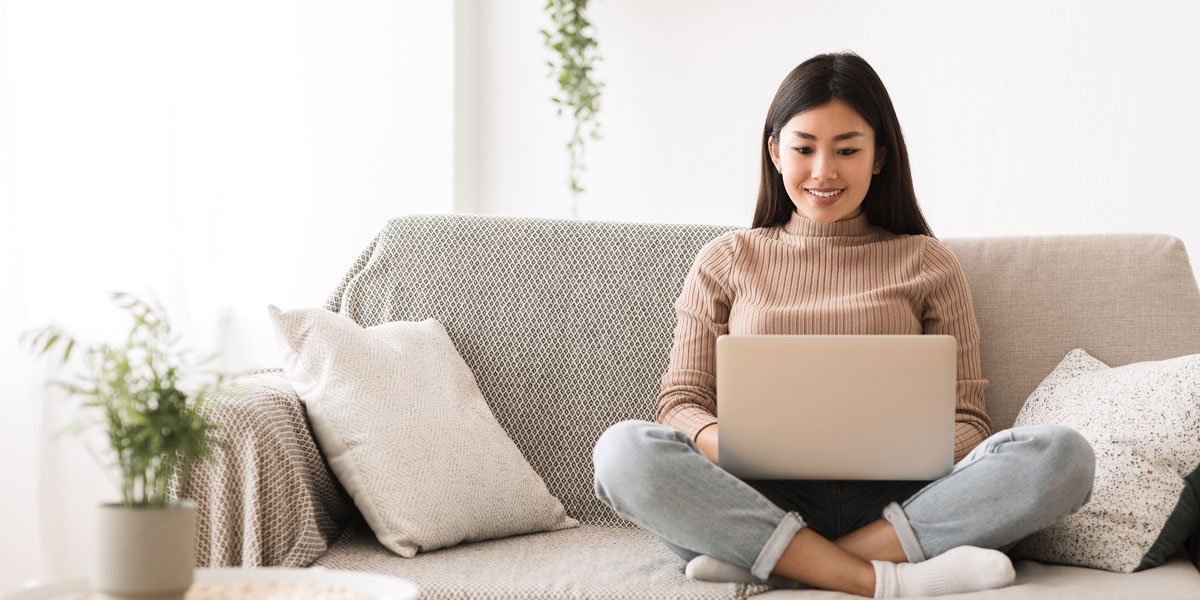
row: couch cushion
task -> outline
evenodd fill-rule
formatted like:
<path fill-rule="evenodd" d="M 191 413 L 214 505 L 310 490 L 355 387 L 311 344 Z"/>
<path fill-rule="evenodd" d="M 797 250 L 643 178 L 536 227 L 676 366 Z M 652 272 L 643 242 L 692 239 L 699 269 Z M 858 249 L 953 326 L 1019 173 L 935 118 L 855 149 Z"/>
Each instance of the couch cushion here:
<path fill-rule="evenodd" d="M 961 262 L 969 285 L 980 330 L 980 350 L 983 375 L 990 381 L 987 393 L 988 412 L 997 430 L 1010 427 L 1026 398 L 1071 349 L 1082 348 L 1106 364 L 1115 367 L 1136 362 L 1171 358 L 1200 352 L 1200 294 L 1183 242 L 1169 234 L 1110 234 L 949 238 L 942 240 Z"/>
<path fill-rule="evenodd" d="M 573 529 L 525 535 L 446 548 L 405 560 L 382 547 L 362 521 L 354 522 L 315 567 L 384 573 L 408 579 L 420 586 L 422 600 L 458 598 L 523 599 L 593 598 L 597 599 L 758 598 L 765 600 L 851 599 L 859 596 L 821 590 L 784 590 L 756 584 L 712 583 L 693 581 L 683 576 L 686 563 L 645 530 L 587 525 Z M 1017 578 L 1013 587 L 979 593 L 942 596 L 938 599 L 1004 600 L 1082 598 L 1093 600 L 1152 598 L 1159 600 L 1195 599 L 1200 586 L 1200 573 L 1181 552 L 1163 565 L 1137 573 L 1121 574 L 1078 567 L 1052 566 L 1030 561 L 1016 561 Z"/>
<path fill-rule="evenodd" d="M 1160 566 L 1136 573 L 1115 573 L 1079 567 L 1048 565 L 1032 561 L 1023 560 L 1014 562 L 1017 575 L 1014 585 L 1000 589 L 974 593 L 937 596 L 937 600 L 1059 600 L 1065 599 L 1110 600 L 1149 599 L 1160 600 L 1195 600 L 1200 592 L 1200 574 L 1182 553 Z M 827 591 L 778 589 L 754 596 L 756 600 L 862 600 L 859 596 Z"/>
<path fill-rule="evenodd" d="M 284 354 L 285 371 L 306 406 L 315 437 L 331 467 L 381 542 L 404 557 L 461 543 L 579 526 L 545 485 L 494 418 L 478 388 L 473 375 L 436 319 L 391 322 L 364 328 L 345 317 L 321 308 L 305 308 L 284 312 L 272 304 L 267 308 Z"/>
<path fill-rule="evenodd" d="M 1161 361 L 1147 361 L 1111 368 L 1081 349 L 1075 349 L 1050 373 L 1027 400 L 1014 425 L 1063 424 L 1076 430 L 1090 442 L 1096 454 L 1095 482 L 1089 501 L 1077 512 L 1023 539 L 1012 551 L 1012 555 L 1048 562 L 1128 572 L 1158 565 L 1175 553 L 1200 523 L 1200 499 L 1196 488 L 1200 475 L 1200 353 Z"/>
<path fill-rule="evenodd" d="M 585 523 L 632 526 L 596 499 L 593 491 L 591 453 L 602 432 L 614 423 L 628 419 L 654 420 L 659 381 L 666 369 L 675 318 L 673 304 L 693 258 L 703 244 L 731 227 L 594 222 L 467 215 L 417 215 L 392 220 L 361 255 L 326 306 L 366 327 L 393 321 L 418 321 L 433 317 L 442 323 L 472 372 L 495 417 L 571 516 Z"/>
<path fill-rule="evenodd" d="M 383 573 L 407 579 L 419 585 L 422 600 L 473 598 L 505 599 L 571 598 L 620 599 L 675 599 L 683 597 L 701 599 L 736 599 L 773 588 L 763 585 L 699 582 L 684 577 L 684 561 L 665 547 L 652 533 L 639 529 L 585 525 L 573 529 L 536 533 L 449 547 L 405 559 L 390 552 L 376 540 L 362 520 L 354 521 L 328 552 L 314 563 L 314 567 Z"/>

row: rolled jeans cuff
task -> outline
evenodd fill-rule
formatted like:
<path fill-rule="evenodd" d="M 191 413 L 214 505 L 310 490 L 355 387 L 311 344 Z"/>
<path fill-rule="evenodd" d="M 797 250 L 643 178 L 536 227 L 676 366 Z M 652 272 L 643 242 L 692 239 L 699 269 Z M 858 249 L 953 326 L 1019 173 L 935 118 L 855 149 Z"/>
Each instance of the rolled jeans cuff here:
<path fill-rule="evenodd" d="M 769 578 L 776 564 L 797 532 L 806 525 L 803 520 L 797 512 L 787 512 L 762 549 L 751 569 L 751 574 L 764 581 Z"/>
<path fill-rule="evenodd" d="M 909 562 L 914 563 L 924 561 L 926 557 L 904 512 L 896 502 L 891 502 L 883 510 L 883 518 L 892 524 L 904 552 Z"/>

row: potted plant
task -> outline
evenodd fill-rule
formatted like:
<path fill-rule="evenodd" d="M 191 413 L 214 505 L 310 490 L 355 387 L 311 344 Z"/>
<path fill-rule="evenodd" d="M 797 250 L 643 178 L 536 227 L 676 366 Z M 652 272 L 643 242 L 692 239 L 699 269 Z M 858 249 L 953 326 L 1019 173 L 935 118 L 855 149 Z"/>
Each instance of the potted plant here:
<path fill-rule="evenodd" d="M 206 398 L 228 378 L 212 371 L 189 383 L 190 368 L 212 360 L 216 353 L 196 363 L 189 363 L 186 352 L 176 352 L 170 326 L 159 301 L 152 305 L 126 293 L 114 292 L 110 297 L 133 316 L 133 325 L 124 344 L 89 346 L 83 353 L 84 370 L 72 381 L 55 380 L 48 383 L 66 389 L 68 397 L 80 400 L 78 419 L 68 428 L 78 433 L 98 428 L 106 434 L 111 462 L 101 464 L 116 475 L 122 501 L 100 505 L 97 542 L 89 576 L 93 589 L 103 595 L 121 598 L 181 598 L 193 581 L 195 504 L 189 500 L 171 498 L 170 489 L 183 489 L 195 463 L 211 459 L 226 444 L 216 436 L 217 426 L 202 409 Z M 61 363 L 70 363 L 77 341 L 58 327 L 50 326 L 21 336 L 33 353 L 46 354 L 56 347 L 63 348 Z"/>

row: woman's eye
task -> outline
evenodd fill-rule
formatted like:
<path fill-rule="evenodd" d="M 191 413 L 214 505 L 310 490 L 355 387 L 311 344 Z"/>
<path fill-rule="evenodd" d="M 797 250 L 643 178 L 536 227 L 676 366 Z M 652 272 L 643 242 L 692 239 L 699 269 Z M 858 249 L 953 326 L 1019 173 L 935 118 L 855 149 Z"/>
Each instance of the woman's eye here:
<path fill-rule="evenodd" d="M 845 156 L 849 156 L 854 154 L 858 152 L 858 149 L 853 149 L 845 148 L 837 151 L 840 155 Z M 794 150 L 799 153 L 803 155 L 811 154 L 813 148 L 807 147 L 795 147 Z"/>

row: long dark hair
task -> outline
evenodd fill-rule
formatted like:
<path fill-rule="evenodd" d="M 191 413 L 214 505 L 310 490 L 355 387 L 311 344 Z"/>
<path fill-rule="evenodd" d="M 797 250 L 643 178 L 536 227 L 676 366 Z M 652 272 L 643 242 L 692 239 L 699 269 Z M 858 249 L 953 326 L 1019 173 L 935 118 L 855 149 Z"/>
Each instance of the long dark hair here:
<path fill-rule="evenodd" d="M 752 227 L 768 227 L 787 223 L 794 206 L 785 188 L 781 175 L 775 168 L 767 147 L 768 142 L 778 145 L 781 128 L 796 114 L 825 104 L 836 98 L 856 110 L 875 131 L 876 145 L 886 148 L 886 157 L 880 173 L 873 177 L 861 207 L 869 222 L 897 234 L 933 235 L 917 204 L 905 143 L 893 105 L 883 83 L 870 65 L 854 52 L 818 54 L 795 67 L 780 85 L 767 113 L 760 149 L 762 162 L 759 192 Z"/>

